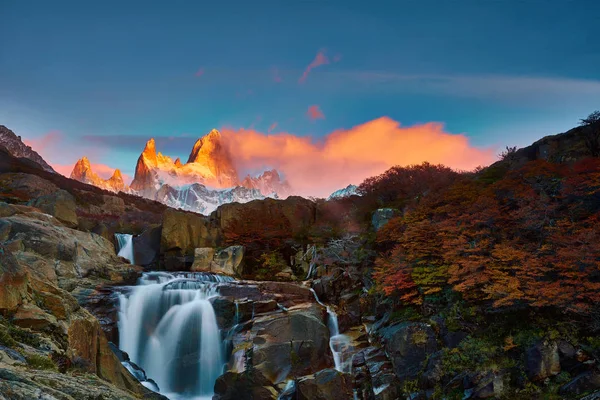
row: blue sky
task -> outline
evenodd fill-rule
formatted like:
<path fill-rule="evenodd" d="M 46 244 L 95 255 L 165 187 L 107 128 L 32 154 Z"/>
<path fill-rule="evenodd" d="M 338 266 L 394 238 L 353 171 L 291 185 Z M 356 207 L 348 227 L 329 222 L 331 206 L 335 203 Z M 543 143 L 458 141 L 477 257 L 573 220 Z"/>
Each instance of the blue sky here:
<path fill-rule="evenodd" d="M 130 174 L 147 137 L 159 137 L 165 151 L 185 159 L 194 140 L 214 127 L 252 128 L 265 133 L 277 122 L 272 132 L 284 131 L 299 136 L 323 137 L 336 129 L 347 129 L 385 115 L 405 126 L 435 121 L 443 123 L 447 132 L 466 135 L 473 146 L 498 149 L 506 145 L 526 145 L 543 136 L 561 132 L 577 124 L 577 120 L 600 106 L 600 41 L 597 34 L 600 18 L 600 4 L 596 1 L 525 0 L 515 1 L 219 1 L 62 1 L 0 0 L 0 122 L 29 140 L 41 140 L 50 132 L 60 132 L 60 141 L 40 151 L 52 163 L 72 163 L 83 154 L 92 154 L 96 162 L 118 167 Z M 298 80 L 320 51 L 329 62 L 311 69 L 304 83 Z M 306 114 L 310 105 L 317 105 L 326 118 L 313 120 Z M 179 138 L 169 148 L 170 138 Z"/>

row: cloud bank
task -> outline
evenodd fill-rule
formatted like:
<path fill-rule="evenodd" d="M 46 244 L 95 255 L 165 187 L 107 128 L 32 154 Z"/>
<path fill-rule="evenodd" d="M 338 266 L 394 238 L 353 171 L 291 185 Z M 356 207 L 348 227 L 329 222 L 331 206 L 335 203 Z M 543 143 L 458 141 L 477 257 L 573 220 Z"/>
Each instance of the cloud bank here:
<path fill-rule="evenodd" d="M 256 171 L 266 167 L 273 167 L 282 172 L 289 181 L 295 193 L 306 196 L 326 197 L 334 191 L 351 183 L 360 184 L 365 178 L 378 174 L 395 165 L 407 165 L 425 162 L 440 163 L 457 169 L 470 170 L 480 165 L 486 165 L 495 160 L 494 150 L 472 147 L 465 135 L 446 133 L 442 124 L 434 123 L 404 127 L 390 118 L 383 117 L 346 130 L 338 130 L 329 134 L 321 141 L 315 141 L 307 137 L 299 137 L 289 133 L 280 133 L 268 135 L 254 130 L 239 130 L 223 129 L 222 133 L 236 163 L 239 171 Z"/>

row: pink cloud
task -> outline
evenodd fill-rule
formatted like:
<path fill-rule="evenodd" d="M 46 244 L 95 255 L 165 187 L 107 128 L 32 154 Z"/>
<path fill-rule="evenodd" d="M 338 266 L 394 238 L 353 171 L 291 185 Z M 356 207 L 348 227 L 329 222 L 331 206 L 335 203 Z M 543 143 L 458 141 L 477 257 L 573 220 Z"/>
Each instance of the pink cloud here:
<path fill-rule="evenodd" d="M 273 80 L 275 83 L 279 83 L 283 82 L 283 80 L 279 72 L 278 68 L 274 67 L 271 70 Z"/>
<path fill-rule="evenodd" d="M 268 129 L 268 133 L 271 133 L 278 125 L 277 121 L 276 123 L 275 121 L 273 124 L 272 123 Z"/>
<path fill-rule="evenodd" d="M 470 170 L 480 165 L 487 165 L 495 160 L 495 150 L 472 147 L 466 135 L 446 133 L 442 124 L 434 123 L 404 127 L 390 118 L 384 117 L 348 129 L 334 131 L 318 141 L 284 132 L 269 135 L 253 130 L 239 130 L 223 129 L 222 133 L 239 170 L 244 171 L 256 170 L 266 166 L 279 169 L 289 181 L 295 193 L 306 196 L 315 196 L 326 197 L 335 190 L 345 186 L 350 182 L 358 184 L 368 177 L 376 175 L 395 165 L 410 165 L 424 162 L 441 163 L 457 169 Z"/>
<path fill-rule="evenodd" d="M 195 74 L 196 77 L 200 77 L 204 75 L 205 72 L 203 68 L 199 68 Z"/>
<path fill-rule="evenodd" d="M 306 80 L 311 70 L 320 66 L 324 65 L 329 64 L 329 60 L 325 54 L 325 50 L 320 50 L 317 54 L 314 59 L 306 68 L 302 75 L 299 79 L 299 83 L 304 83 Z"/>
<path fill-rule="evenodd" d="M 310 119 L 314 121 L 318 119 L 325 119 L 325 117 L 323 113 L 320 109 L 318 105 L 310 105 L 308 109 L 306 114 Z"/>
<path fill-rule="evenodd" d="M 44 150 L 55 146 L 58 141 L 62 140 L 63 134 L 59 131 L 53 130 L 38 138 L 30 139 L 24 139 L 23 142 L 34 150 L 38 152 L 43 155 Z"/>

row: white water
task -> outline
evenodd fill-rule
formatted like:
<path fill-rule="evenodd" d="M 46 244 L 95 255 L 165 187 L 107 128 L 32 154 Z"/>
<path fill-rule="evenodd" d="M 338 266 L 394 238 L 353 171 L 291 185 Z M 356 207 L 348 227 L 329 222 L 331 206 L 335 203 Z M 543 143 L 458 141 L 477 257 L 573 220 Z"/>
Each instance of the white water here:
<path fill-rule="evenodd" d="M 322 303 L 313 289 L 310 289 L 319 304 L 326 308 L 328 315 L 328 319 L 327 323 L 330 333 L 330 349 L 334 359 L 335 369 L 341 372 L 350 373 L 352 365 L 352 354 L 351 356 L 352 347 L 350 343 L 350 339 L 347 335 L 339 334 L 338 316 L 332 308 Z"/>
<path fill-rule="evenodd" d="M 194 273 L 182 273 L 176 274 L 160 272 L 144 273 L 137 284 L 128 295 L 120 294 L 119 327 L 120 348 L 129 354 L 131 360 L 145 370 L 147 376 L 157 382 L 161 392 L 172 399 L 211 398 L 217 377 L 222 374 L 225 363 L 220 332 L 218 328 L 215 313 L 209 298 L 217 294 L 217 283 L 231 280 L 231 278 L 210 274 Z"/>
<path fill-rule="evenodd" d="M 123 257 L 129 260 L 131 264 L 135 264 L 134 260 L 133 245 L 133 235 L 127 234 L 115 233 L 115 237 L 118 243 L 118 256 Z"/>

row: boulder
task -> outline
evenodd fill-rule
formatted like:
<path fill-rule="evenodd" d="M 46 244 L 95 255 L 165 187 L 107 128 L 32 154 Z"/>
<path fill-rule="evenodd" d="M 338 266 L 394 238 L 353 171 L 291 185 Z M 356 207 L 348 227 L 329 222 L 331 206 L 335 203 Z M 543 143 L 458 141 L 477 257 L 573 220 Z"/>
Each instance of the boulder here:
<path fill-rule="evenodd" d="M 29 205 L 37 208 L 48 214 L 53 216 L 68 227 L 75 228 L 78 226 L 78 220 L 76 212 L 76 205 L 75 198 L 68 192 L 62 189 L 50 194 L 41 196 L 29 202 Z"/>
<path fill-rule="evenodd" d="M 237 245 L 228 247 L 216 253 L 214 257 L 214 262 L 211 268 L 211 272 L 235 276 L 242 276 L 243 263 L 242 265 L 245 249 L 243 246 Z"/>
<path fill-rule="evenodd" d="M 243 258 L 245 250 L 243 246 L 235 245 L 237 246 L 231 246 L 219 251 L 211 247 L 196 248 L 194 252 L 194 261 L 190 270 L 197 272 L 208 272 L 233 276 L 241 276 L 243 268 Z"/>
<path fill-rule="evenodd" d="M 428 356 L 436 352 L 438 348 L 435 332 L 429 324 L 417 322 L 405 322 L 382 329 L 381 334 L 385 349 L 394 367 L 394 371 L 401 382 L 417 378 L 424 362 Z"/>
<path fill-rule="evenodd" d="M 310 374 L 317 371 L 331 363 L 329 345 L 329 331 L 324 322 L 324 311 L 321 306 L 314 304 L 306 304 L 289 309 L 287 313 L 274 313 L 255 318 L 251 331 L 253 339 L 254 349 L 253 365 L 259 370 L 272 382 L 276 384 L 284 381 L 290 376 L 300 376 Z"/>
<path fill-rule="evenodd" d="M 211 247 L 203 247 L 201 248 L 196 248 L 194 251 L 194 262 L 191 268 L 191 271 L 198 272 L 211 272 L 212 265 L 216 250 Z"/>
<path fill-rule="evenodd" d="M 270 400 L 268 399 L 277 400 L 277 392 L 268 379 L 258 371 L 254 370 L 252 374 L 243 373 L 227 372 L 219 377 L 215 383 L 213 400 L 255 400 L 259 399 Z"/>
<path fill-rule="evenodd" d="M 372 225 L 376 231 L 377 231 L 387 224 L 397 213 L 397 210 L 390 208 L 380 208 L 382 209 L 377 209 L 374 213 L 372 217 Z"/>
<path fill-rule="evenodd" d="M 353 398 L 352 379 L 350 375 L 341 373 L 333 369 L 324 369 L 311 376 L 302 377 L 296 381 L 296 400 L 347 400 Z"/>
<path fill-rule="evenodd" d="M 541 381 L 551 376 L 558 375 L 561 371 L 560 357 L 557 343 L 553 341 L 545 341 L 540 341 L 531 346 L 526 350 L 525 359 L 526 364 L 525 369 L 527 376 L 534 381 Z"/>

